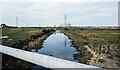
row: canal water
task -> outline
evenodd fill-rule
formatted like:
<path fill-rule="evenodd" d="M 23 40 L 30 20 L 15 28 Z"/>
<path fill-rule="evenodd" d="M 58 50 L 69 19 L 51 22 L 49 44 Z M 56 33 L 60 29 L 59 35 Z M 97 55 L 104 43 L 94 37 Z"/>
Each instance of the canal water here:
<path fill-rule="evenodd" d="M 76 59 L 75 61 L 73 55 L 78 53 L 76 49 L 73 47 L 71 47 L 72 43 L 72 40 L 69 39 L 68 36 L 67 36 L 63 33 L 62 33 L 58 30 L 56 31 L 45 40 L 44 41 L 43 46 L 42 44 L 43 48 L 39 49 L 37 53 L 43 54 L 46 55 L 55 57 L 64 59 L 76 62 L 78 62 Z M 35 66 L 33 69 L 39 68 L 39 66 Z M 36 50 L 32 49 L 33 52 L 36 52 L 34 51 Z"/>
<path fill-rule="evenodd" d="M 38 53 L 47 55 L 55 57 L 64 59 L 73 61 L 77 61 L 75 60 L 74 59 L 73 54 L 77 53 L 76 49 L 73 47 L 71 47 L 72 43 L 71 41 L 73 41 L 69 39 L 68 36 L 67 36 L 63 33 L 62 33 L 58 30 L 55 32 L 46 39 L 43 44 L 43 48 L 39 49 L 38 52 Z"/>
<path fill-rule="evenodd" d="M 39 49 L 37 53 L 38 53 L 46 55 L 55 57 L 64 59 L 72 61 L 78 62 L 76 59 L 75 61 L 73 55 L 78 53 L 76 49 L 73 47 L 71 47 L 72 43 L 72 40 L 69 39 L 68 36 L 67 36 L 63 33 L 62 33 L 58 30 L 56 31 L 45 40 L 44 41 L 43 46 L 42 44 L 43 48 Z M 36 52 L 34 51 L 36 50 L 32 49 L 33 52 Z"/>

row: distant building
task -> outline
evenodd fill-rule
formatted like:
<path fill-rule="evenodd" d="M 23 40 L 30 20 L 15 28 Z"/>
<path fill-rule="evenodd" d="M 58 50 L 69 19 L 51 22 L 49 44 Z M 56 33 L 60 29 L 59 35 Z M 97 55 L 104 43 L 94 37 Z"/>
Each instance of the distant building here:
<path fill-rule="evenodd" d="M 18 28 L 15 26 L 9 26 L 5 24 L 1 24 L 0 27 L 5 28 Z"/>
<path fill-rule="evenodd" d="M 63 24 L 60 24 L 60 27 L 63 27 Z"/>
<path fill-rule="evenodd" d="M 1 24 L 0 26 L 4 28 L 5 28 L 9 27 L 5 24 Z"/>
<path fill-rule="evenodd" d="M 53 26 L 56 27 L 56 25 Z"/>
<path fill-rule="evenodd" d="M 68 27 L 72 26 L 70 25 L 72 24 L 68 24 Z"/>
<path fill-rule="evenodd" d="M 60 27 L 70 27 L 72 25 L 70 24 L 60 24 Z"/>

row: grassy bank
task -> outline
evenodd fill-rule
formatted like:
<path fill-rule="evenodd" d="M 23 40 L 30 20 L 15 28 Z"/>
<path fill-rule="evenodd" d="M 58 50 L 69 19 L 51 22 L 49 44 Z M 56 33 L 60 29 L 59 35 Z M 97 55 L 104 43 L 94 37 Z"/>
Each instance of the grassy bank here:
<path fill-rule="evenodd" d="M 10 37 L 8 38 L 10 39 L 4 39 L 2 44 L 7 46 L 16 48 L 25 50 L 30 51 L 33 49 L 39 50 L 38 49 L 42 48 L 43 40 L 47 38 L 50 34 L 51 34 L 56 30 L 54 30 L 50 28 L 3 28 L 3 34 L 1 35 L 6 36 Z M 14 58 L 10 56 L 8 56 L 4 54 L 3 57 L 3 62 L 2 60 L 3 64 L 3 68 L 20 68 L 18 67 L 23 68 L 31 68 L 35 65 L 28 62 L 26 62 L 22 60 L 15 58 Z M 11 39 L 13 40 L 8 40 Z"/>
<path fill-rule="evenodd" d="M 72 27 L 68 28 L 57 28 L 60 30 L 70 37 L 73 41 L 73 45 L 71 46 L 76 47 L 77 50 L 80 51 L 80 54 L 74 54 L 75 59 L 78 60 L 79 60 L 80 63 L 83 63 L 93 65 L 99 67 L 110 68 L 114 68 L 119 67 L 119 61 L 120 57 L 119 53 L 120 51 L 118 50 L 119 48 L 119 30 L 117 29 L 108 29 L 92 28 L 83 28 L 75 27 Z"/>
<path fill-rule="evenodd" d="M 42 47 L 43 40 L 47 38 L 48 36 L 54 32 L 55 31 L 50 29 L 56 29 L 60 30 L 68 36 L 69 36 L 69 38 L 73 40 L 72 45 L 72 46 L 76 48 L 80 53 L 74 54 L 74 58 L 80 62 L 81 63 L 92 65 L 99 67 L 108 68 L 113 68 L 120 67 L 119 60 L 120 62 L 120 50 L 119 52 L 120 47 L 119 36 L 120 34 L 118 29 L 110 29 L 92 28 L 88 28 L 72 27 L 69 27 L 65 28 L 7 28 L 3 29 L 3 36 L 9 36 L 9 39 L 12 39 L 14 40 L 8 40 L 8 39 L 4 40 L 3 41 L 3 45 L 10 46 L 16 48 L 25 50 L 30 51 L 32 50 L 30 49 L 35 49 L 36 51 Z M 32 64 L 21 60 L 15 59 L 17 58 L 12 58 L 10 55 L 9 58 L 4 59 L 8 61 L 4 62 L 8 64 L 8 66 L 5 65 L 5 67 L 8 67 L 10 65 L 12 67 L 14 67 L 29 68 L 35 66 Z M 11 65 L 12 62 L 12 66 Z"/>

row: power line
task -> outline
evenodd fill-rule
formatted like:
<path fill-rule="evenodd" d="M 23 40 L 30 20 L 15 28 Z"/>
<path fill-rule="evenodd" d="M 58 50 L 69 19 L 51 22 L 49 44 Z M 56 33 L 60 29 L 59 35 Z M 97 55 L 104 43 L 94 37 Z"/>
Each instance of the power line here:
<path fill-rule="evenodd" d="M 64 24 L 67 24 L 67 15 L 65 13 L 64 18 Z"/>
<path fill-rule="evenodd" d="M 18 27 L 18 17 L 16 17 L 16 27 Z"/>

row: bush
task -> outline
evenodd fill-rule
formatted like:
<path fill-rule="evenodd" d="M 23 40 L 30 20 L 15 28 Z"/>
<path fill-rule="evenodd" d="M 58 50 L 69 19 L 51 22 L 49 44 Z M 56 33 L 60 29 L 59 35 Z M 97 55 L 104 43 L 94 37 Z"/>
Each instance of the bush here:
<path fill-rule="evenodd" d="M 105 54 L 105 50 L 103 50 L 102 53 Z"/>
<path fill-rule="evenodd" d="M 84 45 L 88 45 L 89 43 L 88 42 L 84 42 Z"/>
<path fill-rule="evenodd" d="M 113 59 L 113 57 L 111 56 L 107 56 L 108 59 Z"/>
<path fill-rule="evenodd" d="M 87 61 L 89 61 L 85 58 L 81 58 L 77 60 L 79 60 L 79 63 L 87 64 Z"/>
<path fill-rule="evenodd" d="M 66 27 L 65 30 L 68 30 Z"/>
<path fill-rule="evenodd" d="M 98 62 L 102 62 L 100 63 L 106 62 L 102 59 L 99 59 Z"/>

